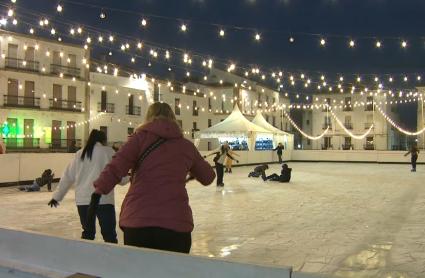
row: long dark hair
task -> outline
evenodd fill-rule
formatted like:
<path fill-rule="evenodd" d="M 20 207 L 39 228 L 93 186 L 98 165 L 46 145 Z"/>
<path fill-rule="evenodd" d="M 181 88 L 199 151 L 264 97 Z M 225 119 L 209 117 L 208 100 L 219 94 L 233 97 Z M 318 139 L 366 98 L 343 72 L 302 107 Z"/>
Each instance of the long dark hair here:
<path fill-rule="evenodd" d="M 93 129 L 90 134 L 86 145 L 83 150 L 81 157 L 81 160 L 84 160 L 86 156 L 91 160 L 94 147 L 97 143 L 106 144 L 107 140 L 106 134 L 102 131 L 97 130 Z"/>

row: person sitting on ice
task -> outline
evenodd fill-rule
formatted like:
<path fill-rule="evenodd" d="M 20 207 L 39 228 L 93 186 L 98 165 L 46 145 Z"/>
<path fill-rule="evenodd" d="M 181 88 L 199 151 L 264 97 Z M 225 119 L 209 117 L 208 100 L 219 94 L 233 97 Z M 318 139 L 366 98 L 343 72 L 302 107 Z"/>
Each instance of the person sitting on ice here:
<path fill-rule="evenodd" d="M 248 177 L 260 177 L 260 175 L 265 182 L 266 179 L 266 175 L 265 171 L 270 167 L 266 164 L 262 164 L 264 165 L 260 165 L 254 168 L 254 171 L 253 171 L 249 173 Z"/>
<path fill-rule="evenodd" d="M 41 177 L 35 179 L 32 185 L 24 186 L 23 186 L 19 188 L 20 191 L 33 192 L 40 191 L 40 188 L 44 186 L 45 185 L 47 185 L 48 191 L 51 192 L 51 185 L 53 181 L 54 175 L 51 169 L 47 169 L 42 173 Z"/>
<path fill-rule="evenodd" d="M 266 180 L 282 182 L 280 183 L 286 183 L 290 181 L 291 177 L 292 168 L 289 168 L 287 164 L 283 164 L 282 166 L 281 175 L 279 175 L 275 173 L 267 177 Z"/>

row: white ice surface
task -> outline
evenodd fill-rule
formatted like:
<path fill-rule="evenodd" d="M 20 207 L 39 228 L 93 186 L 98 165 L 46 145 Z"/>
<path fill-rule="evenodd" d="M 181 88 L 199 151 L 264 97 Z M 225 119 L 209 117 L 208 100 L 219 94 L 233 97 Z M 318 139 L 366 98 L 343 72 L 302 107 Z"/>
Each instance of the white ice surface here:
<path fill-rule="evenodd" d="M 251 167 L 234 168 L 234 173 L 225 176 L 225 189 L 219 192 L 214 186 L 204 187 L 195 182 L 187 184 L 195 220 L 191 253 L 209 257 L 222 257 L 234 261 L 293 266 L 296 271 L 330 274 L 340 277 L 425 277 L 425 166 L 419 166 L 417 173 L 411 173 L 408 165 L 353 164 L 346 163 L 292 163 L 293 177 L 291 184 L 283 184 L 246 178 Z M 66 198 L 56 210 L 46 206 L 52 194 L 47 192 L 29 193 L 18 192 L 16 188 L 0 188 L 1 213 L 0 226 L 39 232 L 71 238 L 79 238 L 81 230 L 72 192 L 68 193 Z M 117 215 L 127 187 L 117 187 L 116 192 Z M 272 165 L 268 173 L 278 172 L 280 166 Z M 122 242 L 122 234 L 119 230 L 119 242 Z M 96 240 L 102 240 L 99 232 Z"/>

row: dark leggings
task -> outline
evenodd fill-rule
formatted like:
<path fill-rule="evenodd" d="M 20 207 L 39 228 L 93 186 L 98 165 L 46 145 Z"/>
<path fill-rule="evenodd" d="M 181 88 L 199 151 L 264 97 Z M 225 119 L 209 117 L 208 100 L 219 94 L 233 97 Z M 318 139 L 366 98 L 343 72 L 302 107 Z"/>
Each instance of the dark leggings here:
<path fill-rule="evenodd" d="M 416 166 L 418 157 L 418 155 L 412 155 L 411 159 L 412 169 L 415 170 L 416 170 Z"/>
<path fill-rule="evenodd" d="M 105 242 L 112 243 L 118 243 L 116 230 L 116 226 L 115 209 L 114 205 L 108 204 L 103 205 L 99 205 L 96 212 L 96 216 L 99 221 L 99 224 L 101 228 L 101 233 Z M 83 230 L 81 237 L 83 239 L 90 240 L 94 240 L 96 232 L 95 226 L 96 227 L 95 223 L 90 223 L 90 225 L 86 225 L 87 217 L 88 205 L 79 205 L 77 207 L 80 218 L 80 222 L 82 226 Z M 89 227 L 95 227 L 92 231 Z"/>
<path fill-rule="evenodd" d="M 215 165 L 217 176 L 217 186 L 219 186 L 223 184 L 224 167 L 223 164 L 217 163 L 215 163 Z"/>
<path fill-rule="evenodd" d="M 191 237 L 191 233 L 178 232 L 164 228 L 156 227 L 130 228 L 122 227 L 124 234 L 124 244 L 126 245 L 145 248 L 167 251 L 189 254 L 192 242 Z"/>

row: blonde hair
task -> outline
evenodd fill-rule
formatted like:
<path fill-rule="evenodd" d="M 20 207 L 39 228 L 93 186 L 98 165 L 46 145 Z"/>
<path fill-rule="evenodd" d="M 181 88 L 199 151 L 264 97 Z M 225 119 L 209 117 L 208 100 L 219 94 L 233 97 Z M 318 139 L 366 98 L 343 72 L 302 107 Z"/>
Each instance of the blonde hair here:
<path fill-rule="evenodd" d="M 171 107 L 166 103 L 158 102 L 156 102 L 149 106 L 149 107 L 146 113 L 144 123 L 137 128 L 139 129 L 143 128 L 146 125 L 156 120 L 161 119 L 167 120 L 173 122 L 177 125 L 179 126 L 176 119 L 175 115 Z"/>

